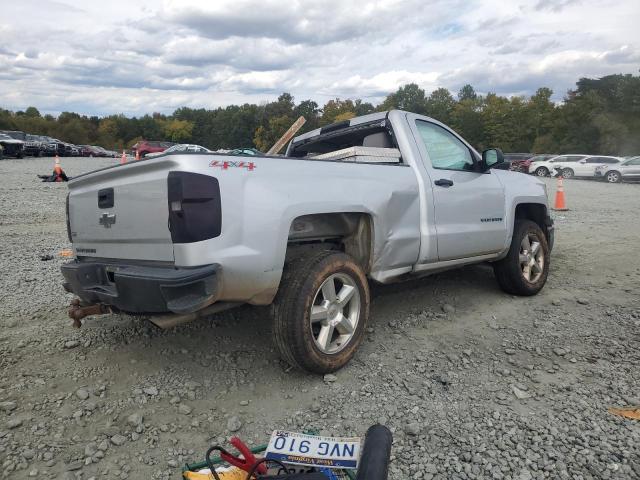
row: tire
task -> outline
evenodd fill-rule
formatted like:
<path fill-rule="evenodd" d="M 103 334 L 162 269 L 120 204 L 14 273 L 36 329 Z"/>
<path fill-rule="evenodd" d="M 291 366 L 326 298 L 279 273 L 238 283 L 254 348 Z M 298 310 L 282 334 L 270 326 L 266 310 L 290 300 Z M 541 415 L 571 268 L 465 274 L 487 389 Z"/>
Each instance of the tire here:
<path fill-rule="evenodd" d="M 294 367 L 314 373 L 329 373 L 340 369 L 350 361 L 362 341 L 369 315 L 370 295 L 367 279 L 361 267 L 348 255 L 333 251 L 323 251 L 318 253 L 291 261 L 285 265 L 278 292 L 272 306 L 274 341 L 283 359 Z M 333 285 L 336 296 L 334 302 L 325 297 L 323 286 L 330 292 L 329 284 Z M 314 305 L 318 316 L 315 322 L 311 323 L 311 311 Z M 339 301 L 341 296 L 345 296 L 352 293 L 341 308 Z"/>
<path fill-rule="evenodd" d="M 620 172 L 616 171 L 610 171 L 605 174 L 605 178 L 608 183 L 620 183 L 622 179 Z"/>
<path fill-rule="evenodd" d="M 356 480 L 387 480 L 393 438 L 391 432 L 387 427 L 378 424 L 372 426 L 367 430 L 357 473 Z"/>
<path fill-rule="evenodd" d="M 549 176 L 549 170 L 545 167 L 538 167 L 535 171 L 535 175 L 541 177 L 545 177 Z"/>
<path fill-rule="evenodd" d="M 561 172 L 561 176 L 565 179 L 569 179 L 574 177 L 574 171 L 570 168 L 563 168 Z"/>
<path fill-rule="evenodd" d="M 522 296 L 529 296 L 537 294 L 544 286 L 548 276 L 550 261 L 549 249 L 546 237 L 540 226 L 529 220 L 516 219 L 510 248 L 505 258 L 493 264 L 494 272 L 499 285 L 507 293 Z M 533 259 L 536 267 L 529 266 L 529 278 L 527 278 L 524 266 L 521 262 L 521 254 L 524 247 L 523 243 L 525 236 L 529 239 L 529 243 L 533 244 L 532 239 L 538 240 L 540 250 L 540 254 L 527 252 L 529 260 Z"/>

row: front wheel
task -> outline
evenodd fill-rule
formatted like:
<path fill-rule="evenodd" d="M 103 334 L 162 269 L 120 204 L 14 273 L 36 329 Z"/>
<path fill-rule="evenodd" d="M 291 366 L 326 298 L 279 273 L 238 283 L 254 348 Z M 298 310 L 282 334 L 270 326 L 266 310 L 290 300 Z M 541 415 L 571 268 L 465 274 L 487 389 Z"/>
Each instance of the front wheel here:
<path fill-rule="evenodd" d="M 365 275 L 361 267 L 349 256 L 343 253 L 331 251 L 324 251 L 311 256 L 303 257 L 286 264 L 280 286 L 272 307 L 275 343 L 283 359 L 295 367 L 315 373 L 328 373 L 340 369 L 352 358 L 362 341 L 369 314 L 370 293 Z"/>
<path fill-rule="evenodd" d="M 535 170 L 535 172 L 536 176 L 541 177 L 545 177 L 549 175 L 549 171 L 547 168 L 543 167 L 540 167 Z"/>
<path fill-rule="evenodd" d="M 570 168 L 566 168 L 561 170 L 561 176 L 565 179 L 569 179 L 573 177 L 574 177 L 574 171 Z"/>
<path fill-rule="evenodd" d="M 607 172 L 606 177 L 607 182 L 612 183 L 619 183 L 621 180 L 621 175 L 619 172 L 615 171 L 609 171 L 611 172 Z"/>
<path fill-rule="evenodd" d="M 500 286 L 505 292 L 516 295 L 529 296 L 537 294 L 544 286 L 548 276 L 550 260 L 550 253 L 546 237 L 540 226 L 529 220 L 516 220 L 511 245 L 507 257 L 493 264 L 495 276 Z"/>

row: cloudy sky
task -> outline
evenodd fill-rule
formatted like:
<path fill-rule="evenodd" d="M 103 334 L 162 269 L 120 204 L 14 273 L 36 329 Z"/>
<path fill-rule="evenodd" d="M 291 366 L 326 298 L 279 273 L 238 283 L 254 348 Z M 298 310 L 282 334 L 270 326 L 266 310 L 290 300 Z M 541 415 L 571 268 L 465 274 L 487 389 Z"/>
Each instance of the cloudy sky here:
<path fill-rule="evenodd" d="M 32 105 L 45 112 L 75 111 L 88 114 L 124 113 L 132 116 L 156 111 L 169 113 L 179 106 L 212 107 L 234 103 L 270 101 L 283 91 L 291 92 L 297 101 L 310 98 L 322 104 L 331 98 L 362 98 L 375 103 L 404 83 L 416 82 L 428 92 L 442 85 L 455 92 L 467 82 L 481 92 L 493 91 L 503 94 L 532 94 L 540 85 L 553 88 L 558 101 L 580 76 L 596 77 L 612 73 L 638 73 L 640 66 L 640 0 L 401 0 L 359 1 L 339 0 L 183 0 L 179 1 L 115 0 L 94 1 L 50 0 L 5 1 L 0 9 L 0 107 L 16 110 Z"/>

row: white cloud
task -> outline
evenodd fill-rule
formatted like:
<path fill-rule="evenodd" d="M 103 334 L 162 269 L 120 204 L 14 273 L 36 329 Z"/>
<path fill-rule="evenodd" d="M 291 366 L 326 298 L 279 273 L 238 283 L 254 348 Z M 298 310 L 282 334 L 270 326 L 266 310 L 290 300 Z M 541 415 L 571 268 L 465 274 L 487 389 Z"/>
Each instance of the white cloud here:
<path fill-rule="evenodd" d="M 640 41 L 636 25 L 640 12 L 638 0 L 526 0 L 508 4 L 501 0 L 387 0 L 364 2 L 353 0 L 302 1 L 256 0 L 195 0 L 165 1 L 160 7 L 143 0 L 112 0 L 108 3 L 65 0 L 24 0 L 4 5 L 0 25 L 0 107 L 21 110 L 32 104 L 45 111 L 73 110 L 90 114 L 122 113 L 139 115 L 155 111 L 169 112 L 182 105 L 210 108 L 237 102 L 258 102 L 274 99 L 280 92 L 289 91 L 299 100 L 310 98 L 322 104 L 330 97 L 361 98 L 375 102 L 405 83 L 416 82 L 428 92 L 443 85 L 455 93 L 464 83 L 472 83 L 479 92 L 493 91 L 503 94 L 532 94 L 540 85 L 554 88 L 558 100 L 582 76 L 600 76 L 612 73 L 637 73 L 640 57 Z"/>

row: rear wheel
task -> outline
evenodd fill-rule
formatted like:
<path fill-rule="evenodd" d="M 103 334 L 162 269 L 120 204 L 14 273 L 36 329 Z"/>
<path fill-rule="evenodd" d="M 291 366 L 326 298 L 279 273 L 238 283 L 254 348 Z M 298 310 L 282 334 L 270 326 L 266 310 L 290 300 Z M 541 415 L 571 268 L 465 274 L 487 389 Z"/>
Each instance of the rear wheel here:
<path fill-rule="evenodd" d="M 564 168 L 563 170 L 562 168 L 561 174 L 563 178 L 568 179 L 574 177 L 574 171 L 570 168 Z"/>
<path fill-rule="evenodd" d="M 511 245 L 507 257 L 493 264 L 495 275 L 500 286 L 505 292 L 516 295 L 528 296 L 536 294 L 541 290 L 546 282 L 549 270 L 550 255 L 546 237 L 540 226 L 529 220 L 516 220 Z"/>
<path fill-rule="evenodd" d="M 535 172 L 536 176 L 543 177 L 545 177 L 549 175 L 549 170 L 545 167 L 540 167 L 535 170 Z"/>
<path fill-rule="evenodd" d="M 619 172 L 615 171 L 608 171 L 610 172 L 607 172 L 605 179 L 606 177 L 607 182 L 612 183 L 619 183 L 621 180 L 621 175 Z"/>
<path fill-rule="evenodd" d="M 342 368 L 354 355 L 362 340 L 369 313 L 369 287 L 364 273 L 359 265 L 349 256 L 343 253 L 331 251 L 324 251 L 286 264 L 277 295 L 272 307 L 274 322 L 274 339 L 282 358 L 294 367 L 316 373 L 328 373 Z"/>

